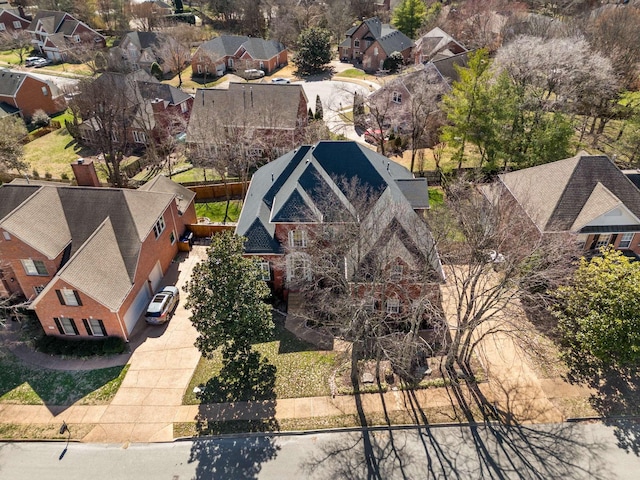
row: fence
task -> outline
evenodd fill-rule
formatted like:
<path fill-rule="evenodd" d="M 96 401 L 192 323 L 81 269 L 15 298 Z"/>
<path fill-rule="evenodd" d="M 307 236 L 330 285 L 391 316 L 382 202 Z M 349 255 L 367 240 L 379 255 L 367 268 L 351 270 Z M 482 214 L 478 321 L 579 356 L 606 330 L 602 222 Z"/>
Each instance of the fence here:
<path fill-rule="evenodd" d="M 248 182 L 235 182 L 226 184 L 221 183 L 193 186 L 189 186 L 186 184 L 182 184 L 190 190 L 196 193 L 196 202 L 203 202 L 208 200 L 225 199 L 227 194 L 231 197 L 241 197 L 246 191 L 248 187 Z"/>
<path fill-rule="evenodd" d="M 235 230 L 236 226 L 236 223 L 218 224 L 208 224 L 191 224 L 187 225 L 188 230 L 189 230 L 193 233 L 195 237 L 209 237 L 214 234 L 223 232 L 229 230 Z"/>

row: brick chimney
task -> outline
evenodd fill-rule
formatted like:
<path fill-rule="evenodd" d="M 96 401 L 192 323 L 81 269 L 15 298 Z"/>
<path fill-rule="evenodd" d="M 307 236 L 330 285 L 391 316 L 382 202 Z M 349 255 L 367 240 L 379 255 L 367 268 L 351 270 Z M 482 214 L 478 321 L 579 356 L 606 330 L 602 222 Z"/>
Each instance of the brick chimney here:
<path fill-rule="evenodd" d="M 87 159 L 79 158 L 76 162 L 71 164 L 78 186 L 101 187 L 92 159 Z"/>

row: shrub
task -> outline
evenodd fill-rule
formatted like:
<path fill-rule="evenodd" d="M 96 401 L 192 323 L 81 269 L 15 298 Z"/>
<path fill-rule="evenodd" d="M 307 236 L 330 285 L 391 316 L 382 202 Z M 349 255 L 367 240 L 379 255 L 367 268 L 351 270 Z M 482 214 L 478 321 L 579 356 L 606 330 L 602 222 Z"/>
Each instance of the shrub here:
<path fill-rule="evenodd" d="M 119 337 L 107 337 L 87 339 L 64 338 L 53 336 L 43 336 L 36 341 L 36 349 L 44 353 L 56 355 L 60 355 L 80 357 L 85 357 L 97 355 L 109 355 L 122 353 L 125 348 L 125 343 L 123 339 Z"/>
<path fill-rule="evenodd" d="M 46 171 L 44 176 L 45 176 L 46 179 L 50 180 L 52 178 L 52 174 L 50 172 Z"/>
<path fill-rule="evenodd" d="M 37 179 L 38 178 L 40 178 L 40 176 L 39 172 L 35 169 L 33 169 L 32 174 L 33 177 Z"/>
<path fill-rule="evenodd" d="M 41 127 L 49 125 L 50 119 L 49 115 L 45 111 L 41 109 L 36 109 L 31 119 L 32 124 L 36 127 Z"/>
<path fill-rule="evenodd" d="M 69 176 L 68 173 L 65 172 L 61 174 L 61 179 L 64 180 L 68 181 L 69 180 Z"/>
<path fill-rule="evenodd" d="M 154 62 L 151 66 L 150 72 L 152 76 L 153 76 L 159 80 L 160 82 L 164 79 L 164 75 L 161 66 L 156 62 Z"/>

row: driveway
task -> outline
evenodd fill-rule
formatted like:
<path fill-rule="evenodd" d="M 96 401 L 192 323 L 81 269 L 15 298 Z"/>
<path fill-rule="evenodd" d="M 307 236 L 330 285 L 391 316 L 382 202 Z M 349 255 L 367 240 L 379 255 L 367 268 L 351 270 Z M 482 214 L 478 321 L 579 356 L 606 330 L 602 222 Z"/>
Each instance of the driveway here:
<path fill-rule="evenodd" d="M 181 298 L 171 322 L 161 326 L 147 326 L 142 318 L 134 331 L 134 337 L 143 339 L 134 351 L 129 362 L 130 366 L 122 385 L 109 405 L 105 406 L 101 414 L 94 409 L 96 427 L 82 440 L 88 442 L 130 442 L 173 441 L 173 424 L 182 402 L 182 397 L 201 356 L 194 344 L 198 334 L 189 320 L 189 313 L 185 308 L 186 294 L 184 287 L 190 278 L 193 266 L 206 256 L 206 246 L 195 246 L 188 256 L 180 254 L 170 268 L 163 280 L 163 285 L 176 284 L 180 289 Z"/>

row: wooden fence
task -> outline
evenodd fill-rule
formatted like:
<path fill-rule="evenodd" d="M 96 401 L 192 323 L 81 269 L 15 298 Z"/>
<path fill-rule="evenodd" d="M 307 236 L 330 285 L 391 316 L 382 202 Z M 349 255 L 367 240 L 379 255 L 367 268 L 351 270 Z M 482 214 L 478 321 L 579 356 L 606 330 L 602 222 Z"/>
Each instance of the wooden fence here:
<path fill-rule="evenodd" d="M 191 224 L 187 225 L 187 229 L 194 233 L 194 237 L 210 237 L 214 234 L 229 230 L 235 230 L 237 224 L 233 223 L 222 224 L 206 223 L 201 224 L 199 223 L 197 224 Z"/>
<path fill-rule="evenodd" d="M 235 182 L 226 184 L 218 183 L 205 185 L 191 186 L 184 185 L 190 190 L 196 193 L 195 202 L 204 202 L 210 200 L 216 200 L 225 199 L 228 195 L 232 198 L 241 198 L 248 188 L 248 182 Z"/>

